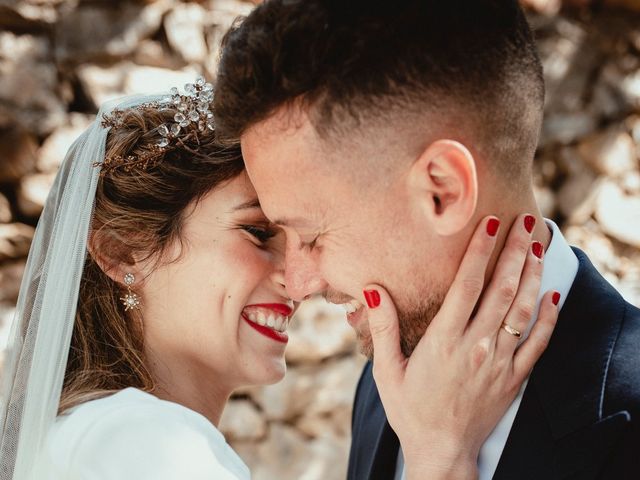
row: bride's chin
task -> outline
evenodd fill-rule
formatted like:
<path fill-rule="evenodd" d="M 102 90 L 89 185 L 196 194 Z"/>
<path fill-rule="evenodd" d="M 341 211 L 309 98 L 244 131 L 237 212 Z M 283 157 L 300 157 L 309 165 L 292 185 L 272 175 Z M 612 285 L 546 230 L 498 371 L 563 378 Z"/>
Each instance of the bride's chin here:
<path fill-rule="evenodd" d="M 253 372 L 251 380 L 252 386 L 263 386 L 275 384 L 281 381 L 285 376 L 287 368 L 284 359 L 280 361 L 274 361 L 267 363 L 265 362 L 260 369 Z"/>

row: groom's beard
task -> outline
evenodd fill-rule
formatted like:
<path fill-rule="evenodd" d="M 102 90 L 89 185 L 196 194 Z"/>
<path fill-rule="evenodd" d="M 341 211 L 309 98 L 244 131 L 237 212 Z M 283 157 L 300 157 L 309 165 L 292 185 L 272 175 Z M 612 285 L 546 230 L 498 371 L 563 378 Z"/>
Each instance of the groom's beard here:
<path fill-rule="evenodd" d="M 432 320 L 438 313 L 444 301 L 446 291 L 445 293 L 439 293 L 430 298 L 423 298 L 404 308 L 396 305 L 398 316 L 400 331 L 400 344 L 401 350 L 406 357 L 410 357 L 413 351 L 420 341 Z M 368 358 L 372 360 L 374 356 L 374 351 L 370 333 L 368 327 L 363 331 L 358 331 L 357 334 L 361 352 Z"/>

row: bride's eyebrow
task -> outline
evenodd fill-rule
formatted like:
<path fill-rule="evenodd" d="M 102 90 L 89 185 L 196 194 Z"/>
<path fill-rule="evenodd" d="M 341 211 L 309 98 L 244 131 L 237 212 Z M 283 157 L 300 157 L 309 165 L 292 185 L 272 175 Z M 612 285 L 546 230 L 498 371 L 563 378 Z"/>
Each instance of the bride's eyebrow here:
<path fill-rule="evenodd" d="M 232 208 L 232 212 L 249 209 L 261 208 L 261 206 L 258 198 L 256 197 L 255 197 Z"/>

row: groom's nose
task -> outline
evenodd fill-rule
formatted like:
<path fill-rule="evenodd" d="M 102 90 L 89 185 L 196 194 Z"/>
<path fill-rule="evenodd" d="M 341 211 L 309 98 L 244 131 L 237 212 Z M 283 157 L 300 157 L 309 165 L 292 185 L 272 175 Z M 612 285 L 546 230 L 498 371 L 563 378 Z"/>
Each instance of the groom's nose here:
<path fill-rule="evenodd" d="M 293 300 L 298 302 L 303 300 L 314 294 L 324 292 L 328 286 L 321 275 L 316 261 L 311 253 L 305 249 L 297 246 L 288 246 L 286 251 L 285 268 L 285 283 L 288 296 Z"/>

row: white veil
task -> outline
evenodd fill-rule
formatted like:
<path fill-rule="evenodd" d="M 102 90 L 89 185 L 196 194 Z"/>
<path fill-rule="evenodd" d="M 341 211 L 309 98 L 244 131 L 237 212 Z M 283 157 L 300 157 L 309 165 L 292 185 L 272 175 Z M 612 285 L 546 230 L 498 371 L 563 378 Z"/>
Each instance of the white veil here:
<path fill-rule="evenodd" d="M 29 255 L 21 286 L 16 312 L 9 337 L 2 380 L 0 419 L 0 480 L 26 480 L 34 478 L 33 468 L 49 431 L 55 420 L 59 404 L 74 323 L 80 283 L 85 261 L 88 236 L 94 205 L 94 201 L 100 170 L 94 163 L 103 161 L 108 130 L 101 125 L 102 115 L 116 108 L 122 109 L 161 100 L 164 96 L 134 96 L 107 103 L 101 109 L 92 125 L 73 143 L 62 164 L 39 221 Z"/>

